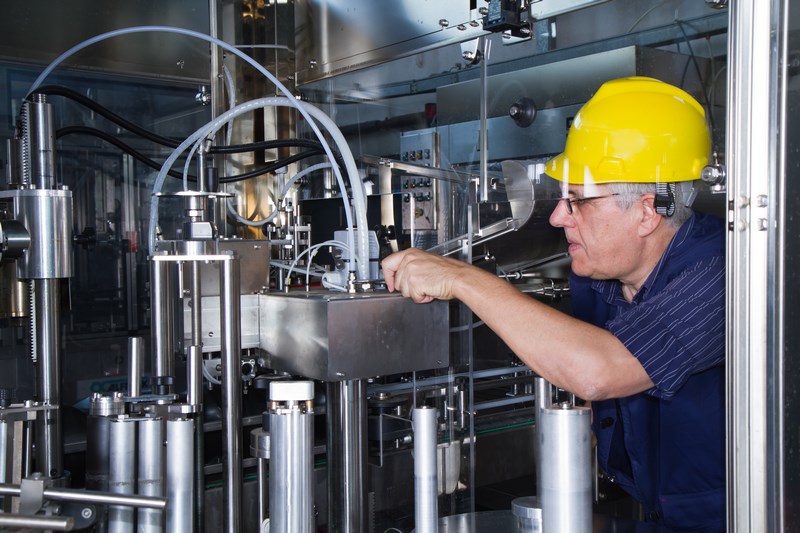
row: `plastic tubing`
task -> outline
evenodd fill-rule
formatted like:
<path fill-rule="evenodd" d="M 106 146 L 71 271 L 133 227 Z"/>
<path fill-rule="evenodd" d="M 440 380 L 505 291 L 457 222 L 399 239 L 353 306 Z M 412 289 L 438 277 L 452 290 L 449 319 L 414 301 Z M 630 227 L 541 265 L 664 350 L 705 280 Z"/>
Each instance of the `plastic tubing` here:
<path fill-rule="evenodd" d="M 335 240 L 329 240 L 310 246 L 310 247 L 298 254 L 291 264 L 288 270 L 287 277 L 290 277 L 300 258 L 302 258 L 305 254 L 317 249 L 323 246 L 335 246 L 343 249 L 349 252 L 353 249 L 351 248 L 341 241 Z"/>
<path fill-rule="evenodd" d="M 331 161 L 335 159 L 321 132 L 305 108 L 277 78 L 255 60 L 231 45 L 208 35 L 188 29 L 165 26 L 138 26 L 120 29 L 98 35 L 76 45 L 63 53 L 47 66 L 32 84 L 29 94 L 35 91 L 57 66 L 77 52 L 96 43 L 112 37 L 136 33 L 153 32 L 175 33 L 200 39 L 218 46 L 242 59 L 267 78 L 287 97 L 288 105 L 297 109 L 306 120 L 322 144 L 327 156 Z M 360 279 L 368 279 L 369 268 L 368 255 L 368 229 L 366 215 L 366 192 L 358 174 L 352 154 L 338 129 L 334 125 L 331 134 L 340 146 L 340 150 L 345 158 L 345 162 L 351 182 L 357 214 L 357 223 L 363 229 L 359 233 L 359 246 L 356 255 L 364 259 L 359 266 L 358 275 Z M 155 251 L 155 221 L 157 217 L 158 197 L 153 197 L 151 204 L 151 224 L 149 231 L 149 249 L 151 256 Z M 333 168 L 344 196 L 345 190 L 339 168 L 335 164 Z M 334 124 L 325 114 L 325 119 L 319 121 Z M 152 216 L 154 210 L 157 216 Z"/>
<path fill-rule="evenodd" d="M 228 199 L 226 203 L 227 210 L 230 215 L 241 224 L 253 227 L 259 227 L 270 222 L 279 214 L 277 209 L 262 219 L 254 221 L 249 220 L 243 217 L 234 209 L 230 199 Z M 330 168 L 333 164 L 325 162 L 313 165 L 297 173 L 285 183 L 280 192 L 279 197 L 279 201 L 284 199 L 292 185 L 305 176 L 314 171 L 326 168 Z"/>
<path fill-rule="evenodd" d="M 345 186 L 338 166 L 332 165 L 341 192 L 348 224 L 348 245 L 357 252 L 353 256 L 363 260 L 356 265 L 358 278 L 364 280 L 369 279 L 369 239 L 366 215 L 367 204 L 365 188 L 359 176 L 352 153 L 344 137 L 333 121 L 321 110 L 310 104 L 280 97 L 269 97 L 246 102 L 230 110 L 200 129 L 182 143 L 165 162 L 162 171 L 165 175 L 179 154 L 185 150 L 186 145 L 194 143 L 186 162 L 185 171 L 193 154 L 205 141 L 205 137 L 214 135 L 222 126 L 240 115 L 259 107 L 290 107 L 304 110 L 304 117 L 309 115 L 318 120 L 327 130 L 333 139 L 342 155 L 351 186 L 356 215 L 356 226 L 362 228 L 358 236 L 358 247 L 355 246 L 354 226 Z M 330 161 L 334 161 L 330 147 L 320 135 L 320 140 Z M 165 177 L 154 183 L 154 193 L 159 192 Z M 151 205 L 151 215 L 153 206 L 157 206 L 154 201 Z"/>

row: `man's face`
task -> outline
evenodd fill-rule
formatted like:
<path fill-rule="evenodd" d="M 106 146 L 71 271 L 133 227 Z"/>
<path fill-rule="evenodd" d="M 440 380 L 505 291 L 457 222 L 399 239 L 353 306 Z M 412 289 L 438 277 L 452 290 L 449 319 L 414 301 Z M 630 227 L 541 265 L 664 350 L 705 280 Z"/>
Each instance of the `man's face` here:
<path fill-rule="evenodd" d="M 568 203 L 563 200 L 558 203 L 550 218 L 551 225 L 563 228 L 569 245 L 568 251 L 572 259 L 572 269 L 577 275 L 598 279 L 623 279 L 637 268 L 642 252 L 638 235 L 635 206 L 627 210 L 619 209 L 615 196 L 611 196 L 606 185 L 595 185 L 588 187 L 581 185 L 568 185 L 565 196 L 578 202 L 571 202 L 572 211 L 570 215 Z"/>

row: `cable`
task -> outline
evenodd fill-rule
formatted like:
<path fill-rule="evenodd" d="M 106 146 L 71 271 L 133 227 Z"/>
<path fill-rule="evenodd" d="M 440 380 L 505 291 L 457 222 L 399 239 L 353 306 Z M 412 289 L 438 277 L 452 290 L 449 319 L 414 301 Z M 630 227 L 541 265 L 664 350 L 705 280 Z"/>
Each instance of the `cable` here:
<path fill-rule="evenodd" d="M 107 108 L 75 91 L 61 86 L 50 85 L 38 88 L 35 92 L 38 94 L 62 96 L 72 100 L 86 107 L 121 127 L 155 143 L 174 149 L 179 145 L 179 142 L 153 133 L 127 120 L 111 111 Z"/>
<path fill-rule="evenodd" d="M 57 130 L 55 135 L 57 140 L 65 136 L 74 134 L 81 135 L 93 136 L 111 144 L 128 154 L 138 161 L 156 170 L 160 170 L 162 165 L 141 153 L 129 145 L 110 134 L 101 130 L 84 126 L 69 126 Z M 168 175 L 175 178 L 181 179 L 182 175 L 176 171 L 169 171 Z M 191 179 L 196 179 L 193 175 Z"/>
<path fill-rule="evenodd" d="M 702 90 L 701 90 L 708 112 L 709 125 L 712 132 L 712 137 L 715 130 L 715 125 L 713 115 L 713 110 L 711 107 L 710 100 L 706 90 L 705 84 L 695 55 L 688 36 L 683 27 L 682 21 L 675 19 L 675 22 L 680 30 L 685 41 L 689 49 L 691 59 L 695 67 L 696 73 Z"/>
<path fill-rule="evenodd" d="M 58 65 L 77 52 L 93 44 L 109 38 L 129 34 L 147 32 L 158 32 L 175 33 L 194 37 L 215 44 L 241 58 L 272 82 L 286 97 L 289 107 L 294 107 L 306 119 L 309 126 L 317 137 L 324 145 L 327 156 L 333 161 L 334 157 L 319 128 L 311 117 L 311 113 L 302 102 L 294 98 L 290 91 L 273 75 L 255 60 L 222 40 L 191 30 L 166 26 L 140 26 L 115 30 L 93 37 L 74 46 L 59 56 L 45 68 L 32 85 L 27 94 L 34 92 Z M 346 166 L 351 183 L 359 226 L 365 230 L 368 226 L 366 216 L 366 192 L 358 174 L 352 154 L 338 128 L 324 113 L 317 119 L 328 124 L 327 129 L 336 140 L 341 152 L 345 155 Z M 154 196 L 151 205 L 148 245 L 150 254 L 155 253 L 155 237 L 158 208 L 158 197 Z M 358 249 L 356 255 L 367 258 L 369 253 L 368 233 L 362 230 L 359 235 Z M 154 184 L 154 192 L 159 192 L 167 173 L 163 167 Z M 340 170 L 335 167 L 333 169 L 344 199 L 346 190 Z M 369 261 L 362 261 L 361 269 L 358 273 L 361 279 L 368 279 Z M 348 228 L 348 241 L 354 241 L 354 231 L 352 223 Z M 345 211 L 349 211 L 349 204 L 345 202 Z"/>
<path fill-rule="evenodd" d="M 658 8 L 673 0 L 664 0 L 656 4 L 648 9 L 640 16 L 634 22 L 628 29 L 626 33 L 627 34 L 631 33 L 642 20 L 653 11 Z"/>
<path fill-rule="evenodd" d="M 234 219 L 243 224 L 252 227 L 260 227 L 270 222 L 276 217 L 279 212 L 276 204 L 276 209 L 265 218 L 255 221 L 249 220 L 241 216 L 234 208 L 229 198 L 226 203 L 227 211 Z M 286 182 L 279 193 L 278 200 L 280 202 L 285 198 L 289 190 L 294 183 L 311 172 L 322 169 L 331 167 L 331 163 L 320 163 L 315 165 L 310 166 L 294 175 L 291 179 Z"/>

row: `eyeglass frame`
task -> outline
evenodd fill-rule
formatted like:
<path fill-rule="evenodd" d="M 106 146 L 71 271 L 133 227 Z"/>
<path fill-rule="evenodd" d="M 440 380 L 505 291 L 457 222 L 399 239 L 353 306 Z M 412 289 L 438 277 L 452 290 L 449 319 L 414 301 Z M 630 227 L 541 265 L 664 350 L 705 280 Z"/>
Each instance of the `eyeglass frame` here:
<path fill-rule="evenodd" d="M 580 205 L 588 201 L 593 200 L 607 198 L 617 196 L 621 196 L 623 193 L 608 193 L 610 194 L 588 197 L 581 197 L 575 198 L 563 197 L 558 200 L 566 202 L 566 208 L 569 215 L 573 215 L 574 211 L 573 204 Z"/>

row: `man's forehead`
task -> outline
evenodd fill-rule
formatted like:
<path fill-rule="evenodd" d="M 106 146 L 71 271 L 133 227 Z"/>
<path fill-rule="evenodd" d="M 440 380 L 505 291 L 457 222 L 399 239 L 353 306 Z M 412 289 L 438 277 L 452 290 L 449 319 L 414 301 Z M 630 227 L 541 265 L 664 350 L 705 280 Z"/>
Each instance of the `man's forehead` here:
<path fill-rule="evenodd" d="M 599 195 L 605 193 L 605 185 L 592 183 L 580 184 L 570 184 L 562 181 L 562 196 L 586 197 Z"/>

